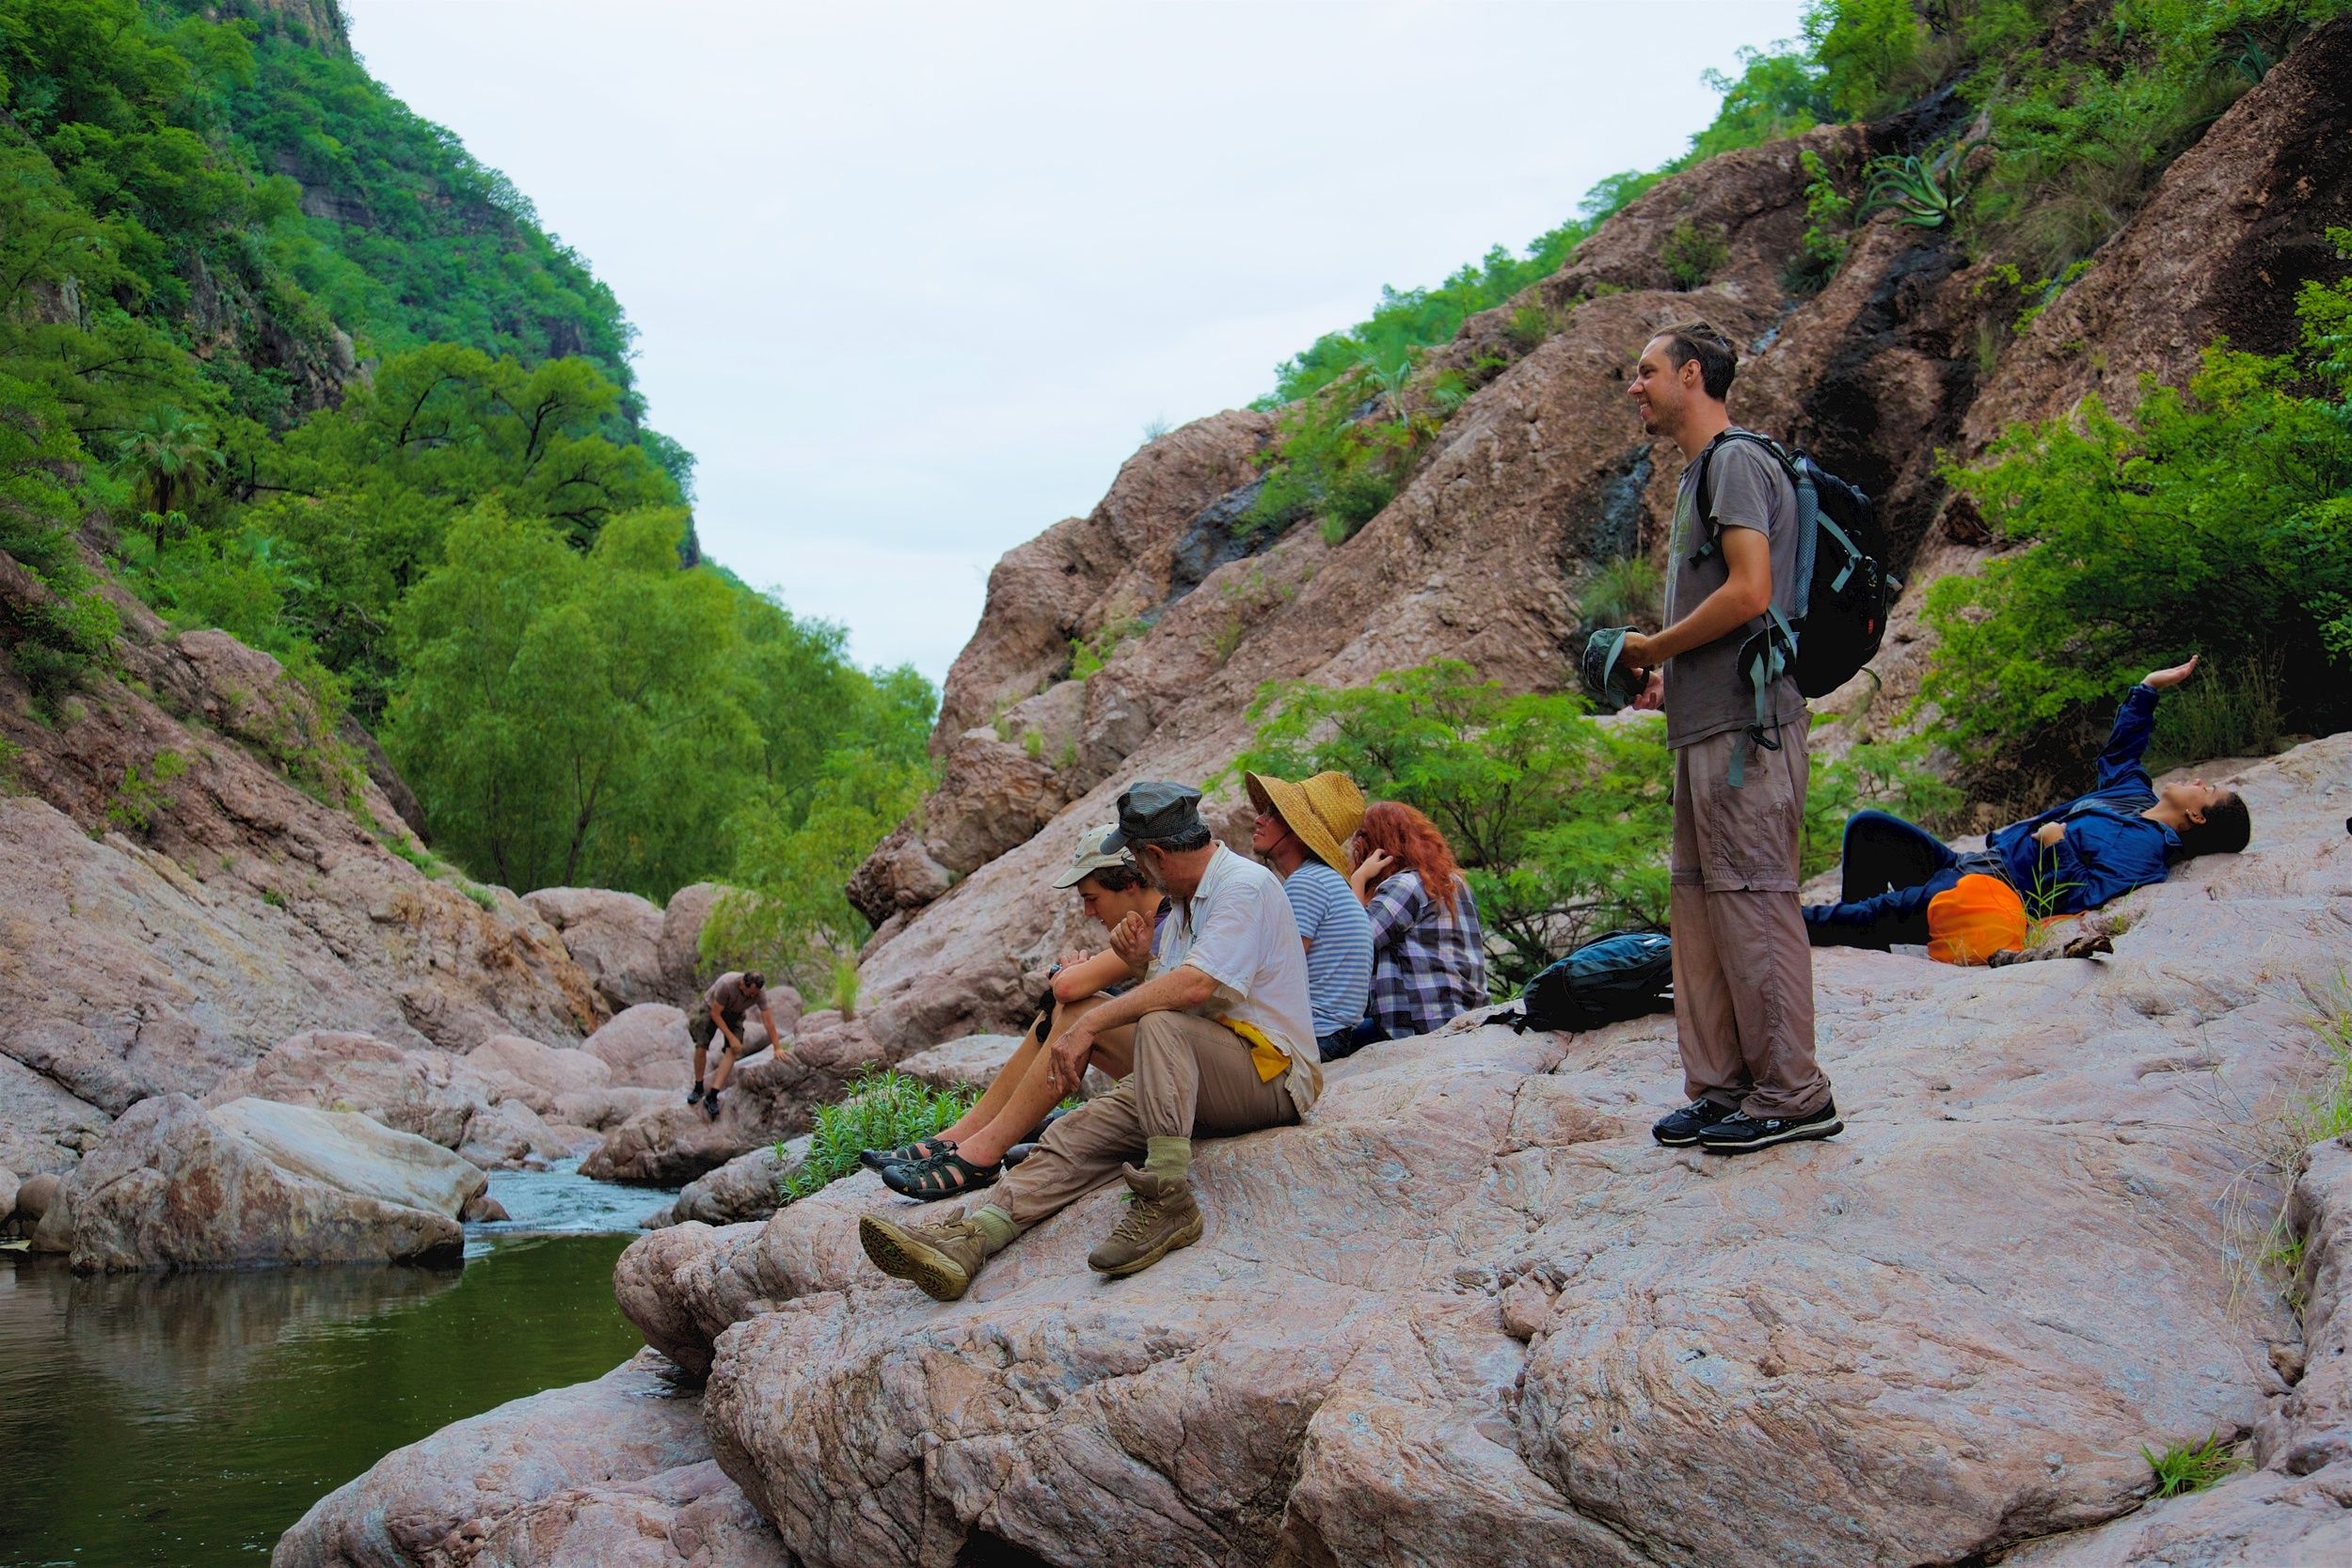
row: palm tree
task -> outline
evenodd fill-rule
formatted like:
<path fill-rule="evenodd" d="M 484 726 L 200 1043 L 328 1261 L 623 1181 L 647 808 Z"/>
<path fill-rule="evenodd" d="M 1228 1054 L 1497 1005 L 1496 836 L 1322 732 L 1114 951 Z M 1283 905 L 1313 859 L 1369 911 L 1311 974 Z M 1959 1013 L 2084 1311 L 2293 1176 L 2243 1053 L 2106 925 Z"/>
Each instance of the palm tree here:
<path fill-rule="evenodd" d="M 118 465 L 129 471 L 159 559 L 165 531 L 173 516 L 183 517 L 225 461 L 208 423 L 170 405 L 151 411 L 145 422 L 123 440 L 118 451 Z"/>

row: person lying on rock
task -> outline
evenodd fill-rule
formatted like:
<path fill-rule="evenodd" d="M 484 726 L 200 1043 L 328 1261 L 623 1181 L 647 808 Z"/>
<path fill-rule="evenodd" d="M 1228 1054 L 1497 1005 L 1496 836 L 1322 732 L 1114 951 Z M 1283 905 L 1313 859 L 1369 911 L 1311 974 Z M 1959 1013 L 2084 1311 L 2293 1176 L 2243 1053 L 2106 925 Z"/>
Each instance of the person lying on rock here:
<path fill-rule="evenodd" d="M 1693 322 L 1656 333 L 1644 346 L 1627 389 L 1647 431 L 1674 441 L 1685 460 L 1671 526 L 1662 630 L 1624 636 L 1620 658 L 1641 680 L 1635 707 L 1662 708 L 1674 769 L 1670 879 L 1674 1011 L 1689 1103 L 1653 1125 L 1658 1143 L 1730 1155 L 1840 1132 L 1844 1125 L 1817 1059 L 1812 959 L 1798 900 L 1802 814 L 1808 778 L 1809 713 L 1793 674 L 1761 656 L 1757 640 L 1797 602 L 1799 498 L 1783 466 L 1729 419 L 1726 403 L 1738 355 L 1718 328 Z"/>
<path fill-rule="evenodd" d="M 1375 949 L 1368 1013 L 1340 1054 L 1344 1055 L 1371 1042 L 1433 1033 L 1454 1017 L 1488 1003 L 1483 931 L 1473 894 L 1439 828 L 1415 807 L 1381 801 L 1367 809 L 1352 846 L 1354 860 L 1348 886 L 1365 909 Z"/>
<path fill-rule="evenodd" d="M 1115 1174 L 1122 1176 L 1133 1198 L 1110 1234 L 1089 1255 L 1089 1267 L 1111 1277 L 1135 1274 L 1202 1235 L 1202 1219 L 1188 1182 L 1193 1139 L 1296 1123 L 1321 1089 L 1303 949 L 1289 902 L 1272 872 L 1216 843 L 1199 815 L 1199 791 L 1173 784 L 1145 781 L 1120 797 L 1117 831 L 1104 846 L 1131 847 L 1146 878 L 1168 895 L 1176 911 L 1161 927 L 1143 984 L 1078 1018 L 1051 1050 L 1057 1093 L 1074 1089 L 1101 1034 L 1133 1026 L 1133 1071 L 1114 1088 L 1058 1119 L 1031 1156 L 1004 1175 L 991 1202 L 968 1216 L 961 1208 L 935 1223 L 907 1223 L 877 1213 L 861 1218 L 860 1242 L 875 1266 L 943 1301 L 961 1297 L 989 1257 Z"/>
<path fill-rule="evenodd" d="M 1328 1062 L 1354 1051 L 1353 1031 L 1365 1015 L 1374 972 L 1374 928 L 1346 877 L 1350 864 L 1346 847 L 1362 822 L 1366 808 L 1360 789 L 1343 773 L 1326 770 L 1296 784 L 1269 775 L 1246 772 L 1243 779 L 1256 812 L 1250 847 L 1282 880 L 1306 953 L 1311 1007 L 1320 1058 Z"/>
<path fill-rule="evenodd" d="M 2250 816 L 2240 795 L 2199 779 L 2156 787 L 2141 761 L 2152 733 L 2158 694 L 2185 681 L 2198 666 L 2196 657 L 2182 665 L 2153 672 L 2129 690 L 2119 708 L 2106 751 L 2096 760 L 2097 788 L 1992 833 L 1984 849 L 1961 854 L 1929 832 L 1889 813 L 1869 809 L 1851 816 L 1844 830 L 1840 901 L 1806 907 L 1803 911 L 1813 944 L 1886 949 L 1897 943 L 1927 943 L 1929 902 L 1973 871 L 2000 876 L 2017 889 L 2031 914 L 2043 918 L 2091 911 L 2137 888 L 2165 880 L 2173 865 L 2200 855 L 2243 851 L 2250 838 Z"/>
<path fill-rule="evenodd" d="M 1051 1053 L 1073 1023 L 1104 1000 L 1123 994 L 1141 979 L 1168 900 L 1146 881 L 1128 847 L 1104 847 L 1118 827 L 1106 823 L 1085 833 L 1071 865 L 1053 884 L 1057 889 L 1076 889 L 1085 914 L 1108 931 L 1111 946 L 1098 954 L 1073 949 L 1052 970 L 1034 1022 L 1010 1058 L 969 1112 L 936 1135 L 892 1150 L 862 1150 L 860 1160 L 896 1192 L 923 1198 L 945 1197 L 989 1184 L 997 1179 L 1008 1153 L 1037 1128 L 1059 1099 Z M 1124 1026 L 1098 1031 L 1089 1062 L 1116 1080 L 1132 1070 L 1133 1028 Z"/>
<path fill-rule="evenodd" d="M 693 1049 L 694 1082 L 686 1103 L 702 1105 L 708 1118 L 715 1121 L 720 1116 L 720 1097 L 739 1059 L 752 1053 L 741 1040 L 746 1013 L 756 1008 L 771 1045 L 781 1040 L 765 992 L 764 974 L 757 971 L 724 973 L 708 988 L 687 1023 Z M 726 1043 L 707 1089 L 705 1085 L 707 1056 L 715 1034 L 723 1034 Z"/>

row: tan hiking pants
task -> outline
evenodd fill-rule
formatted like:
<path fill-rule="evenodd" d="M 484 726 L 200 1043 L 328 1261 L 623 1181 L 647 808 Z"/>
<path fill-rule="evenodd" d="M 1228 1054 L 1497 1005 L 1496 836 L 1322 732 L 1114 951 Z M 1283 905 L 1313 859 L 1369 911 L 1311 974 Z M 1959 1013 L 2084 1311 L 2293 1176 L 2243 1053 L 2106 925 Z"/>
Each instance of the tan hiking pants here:
<path fill-rule="evenodd" d="M 1038 1148 L 1003 1177 L 998 1191 L 982 1200 L 1005 1211 L 1024 1228 L 1048 1217 L 1117 1174 L 1122 1163 L 1142 1160 L 1148 1137 L 1232 1135 L 1299 1120 L 1283 1081 L 1261 1081 L 1247 1042 L 1222 1026 L 1191 1013 L 1164 1011 L 1146 1014 L 1135 1026 L 1135 1070 L 1109 1092 L 1055 1121 Z"/>
<path fill-rule="evenodd" d="M 1803 1117 L 1830 1099 L 1830 1084 L 1816 1063 L 1811 948 L 1798 902 L 1802 816 L 1809 771 L 1805 749 L 1809 715 L 1782 725 L 1778 752 L 1756 747 L 1744 729 L 1707 738 L 1676 750 L 1670 895 L 1676 1020 L 1688 1095 L 1728 1104 L 1757 1117 Z M 1734 746 L 1744 751 L 1744 785 L 1734 789 L 1727 777 Z"/>

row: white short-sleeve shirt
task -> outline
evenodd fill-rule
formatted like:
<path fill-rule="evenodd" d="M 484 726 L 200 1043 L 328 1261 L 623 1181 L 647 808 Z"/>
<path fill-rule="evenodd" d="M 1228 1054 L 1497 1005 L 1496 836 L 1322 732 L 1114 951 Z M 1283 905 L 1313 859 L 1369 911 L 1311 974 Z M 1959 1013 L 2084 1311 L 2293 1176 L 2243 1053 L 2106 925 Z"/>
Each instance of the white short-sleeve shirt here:
<path fill-rule="evenodd" d="M 1216 992 L 1201 1012 L 1251 1024 L 1290 1055 L 1284 1081 L 1296 1109 L 1303 1114 L 1315 1099 L 1320 1077 L 1305 954 L 1291 904 L 1279 879 L 1269 869 L 1217 844 L 1190 903 L 1177 902 L 1175 912 L 1158 928 L 1151 974 L 1155 975 L 1189 963 L 1216 981 Z"/>

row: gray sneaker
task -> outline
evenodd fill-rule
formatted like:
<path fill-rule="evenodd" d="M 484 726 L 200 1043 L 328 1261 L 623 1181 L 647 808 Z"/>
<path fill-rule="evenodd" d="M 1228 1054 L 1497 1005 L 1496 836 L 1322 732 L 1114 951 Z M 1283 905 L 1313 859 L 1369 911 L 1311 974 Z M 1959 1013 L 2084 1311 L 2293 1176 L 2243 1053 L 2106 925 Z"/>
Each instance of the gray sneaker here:
<path fill-rule="evenodd" d="M 988 1257 L 985 1238 L 978 1226 L 959 1208 L 939 1223 L 903 1224 L 877 1214 L 863 1215 L 859 1230 L 861 1243 L 869 1259 L 885 1275 L 913 1282 L 937 1301 L 953 1301 L 963 1295 Z"/>
<path fill-rule="evenodd" d="M 1199 1242 L 1203 1232 L 1203 1220 L 1185 1180 L 1154 1174 L 1126 1164 L 1121 1172 L 1130 1189 L 1129 1208 L 1112 1233 L 1089 1255 L 1089 1266 L 1113 1278 L 1135 1274 L 1159 1260 L 1168 1252 Z"/>

